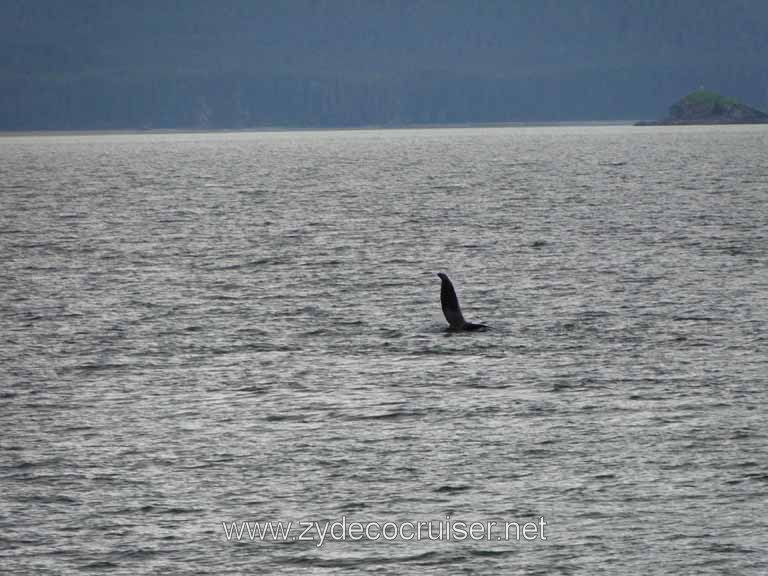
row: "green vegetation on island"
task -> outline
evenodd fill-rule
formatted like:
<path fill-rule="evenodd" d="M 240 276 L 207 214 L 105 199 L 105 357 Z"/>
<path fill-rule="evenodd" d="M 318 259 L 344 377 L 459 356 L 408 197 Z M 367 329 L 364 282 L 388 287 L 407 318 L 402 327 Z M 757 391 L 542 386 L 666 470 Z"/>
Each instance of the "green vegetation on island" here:
<path fill-rule="evenodd" d="M 717 93 L 701 89 L 693 92 L 682 98 L 670 107 L 668 117 L 661 121 L 645 122 L 639 122 L 635 125 L 685 125 L 708 124 L 755 124 L 768 123 L 768 114 L 754 108 L 742 104 L 732 98 L 725 97 Z"/>

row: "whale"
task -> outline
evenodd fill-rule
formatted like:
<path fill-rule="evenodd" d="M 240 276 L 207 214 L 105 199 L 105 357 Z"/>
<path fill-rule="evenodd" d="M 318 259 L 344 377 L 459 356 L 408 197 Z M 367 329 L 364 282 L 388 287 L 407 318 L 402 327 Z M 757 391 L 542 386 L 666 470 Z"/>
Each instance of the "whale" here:
<path fill-rule="evenodd" d="M 440 299 L 443 313 L 449 325 L 447 331 L 484 331 L 488 329 L 486 325 L 468 322 L 464 319 L 455 289 L 449 277 L 444 273 L 441 272 L 437 274 L 441 281 Z"/>

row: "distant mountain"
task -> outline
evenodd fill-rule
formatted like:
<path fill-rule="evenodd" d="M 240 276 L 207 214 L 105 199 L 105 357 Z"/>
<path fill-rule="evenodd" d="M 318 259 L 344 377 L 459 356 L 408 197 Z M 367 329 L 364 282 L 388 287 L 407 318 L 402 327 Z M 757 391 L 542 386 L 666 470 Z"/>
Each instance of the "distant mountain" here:
<path fill-rule="evenodd" d="M 241 0 L 0 0 L 0 130 L 297 127 L 589 120 L 626 120 L 649 117 L 695 85 L 714 86 L 745 101 L 768 105 L 768 3 L 764 0 L 645 0 L 636 3 L 611 0 Z"/>
<path fill-rule="evenodd" d="M 708 124 L 761 124 L 768 123 L 768 114 L 740 103 L 733 99 L 724 97 L 718 93 L 702 90 L 697 90 L 682 98 L 670 107 L 669 116 L 664 120 L 652 122 L 638 122 L 637 125 L 685 125 Z"/>

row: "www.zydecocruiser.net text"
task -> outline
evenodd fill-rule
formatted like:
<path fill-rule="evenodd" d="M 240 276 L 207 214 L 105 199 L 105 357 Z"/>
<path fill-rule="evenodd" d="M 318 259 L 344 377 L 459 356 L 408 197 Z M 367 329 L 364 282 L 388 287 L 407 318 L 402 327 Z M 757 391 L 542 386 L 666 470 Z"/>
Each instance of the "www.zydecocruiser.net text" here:
<path fill-rule="evenodd" d="M 547 523 L 543 517 L 530 522 L 482 521 L 469 522 L 447 518 L 439 521 L 373 522 L 350 521 L 343 515 L 339 521 L 300 521 L 296 523 L 280 521 L 265 522 L 245 521 L 221 522 L 226 541 L 263 541 L 267 542 L 312 541 L 319 547 L 328 542 L 367 541 L 466 541 L 521 541 L 546 540 L 545 529 Z"/>

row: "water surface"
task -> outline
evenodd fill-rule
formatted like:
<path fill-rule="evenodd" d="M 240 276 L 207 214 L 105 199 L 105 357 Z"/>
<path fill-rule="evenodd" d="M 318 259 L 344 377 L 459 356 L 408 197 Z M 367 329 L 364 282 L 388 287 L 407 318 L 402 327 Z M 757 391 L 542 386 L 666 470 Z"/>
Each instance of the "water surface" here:
<path fill-rule="evenodd" d="M 577 126 L 324 132 L 24 136 L 0 138 L 0 318 L 0 563 L 12 573 L 287 573 L 762 574 L 768 570 L 768 427 L 766 416 L 768 297 L 768 130 L 764 127 L 593 127 Z M 228 539 L 221 522 L 339 522 L 546 521 L 545 540 L 304 541 L 293 531 L 287 542 Z M 447 334 L 440 309 L 438 270 L 451 275 L 468 319 L 493 326 L 487 333 Z"/>

